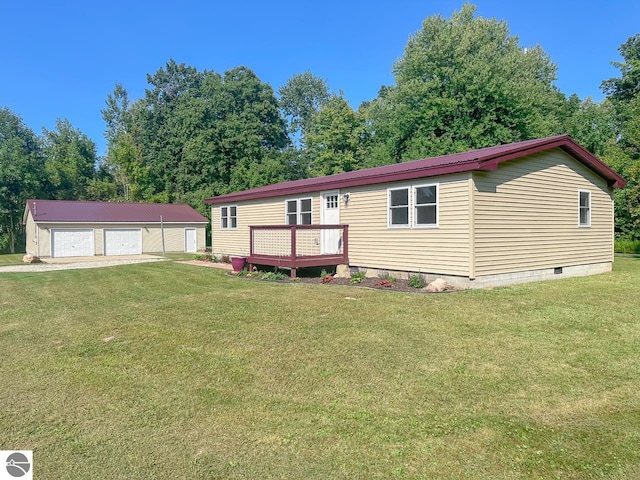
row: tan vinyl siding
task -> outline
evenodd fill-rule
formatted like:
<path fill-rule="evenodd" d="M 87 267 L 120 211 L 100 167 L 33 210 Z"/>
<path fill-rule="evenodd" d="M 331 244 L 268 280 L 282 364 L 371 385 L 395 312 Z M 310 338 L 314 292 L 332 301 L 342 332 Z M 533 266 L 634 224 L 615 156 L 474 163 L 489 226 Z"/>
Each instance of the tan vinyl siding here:
<path fill-rule="evenodd" d="M 212 250 L 215 255 L 234 255 L 247 256 L 249 252 L 249 226 L 260 225 L 286 225 L 285 206 L 285 200 L 304 198 L 312 198 L 312 224 L 320 224 L 320 204 L 319 193 L 313 193 L 296 196 L 279 197 L 236 203 L 225 204 L 221 206 L 237 206 L 237 229 L 229 229 L 221 230 L 220 225 L 220 205 L 212 205 Z"/>
<path fill-rule="evenodd" d="M 382 269 L 447 273 L 453 275 L 467 275 L 469 270 L 468 256 L 469 220 L 468 199 L 468 173 L 445 178 L 423 179 L 412 182 L 373 185 L 340 191 L 340 224 L 349 224 L 349 259 L 351 265 Z M 309 195 L 289 196 L 225 204 L 221 206 L 237 205 L 237 230 L 221 230 L 220 225 L 220 205 L 212 206 L 212 222 L 213 252 L 217 255 L 249 255 L 249 225 L 285 224 L 285 200 L 312 197 L 313 224 L 320 224 L 320 191 Z M 439 228 L 387 228 L 387 189 L 409 186 L 439 183 Z M 350 198 L 346 207 L 342 196 L 349 192 Z"/>
<path fill-rule="evenodd" d="M 25 248 L 25 253 L 34 255 L 39 256 L 38 250 L 36 228 L 33 218 L 29 210 L 28 212 L 25 227 L 25 233 L 26 237 Z"/>
<path fill-rule="evenodd" d="M 185 248 L 185 228 L 196 228 L 197 249 L 200 250 L 205 247 L 205 230 L 204 226 L 193 227 L 193 225 L 177 224 L 164 224 L 164 244 L 166 252 L 184 252 Z M 152 228 L 144 228 L 142 231 L 142 249 L 143 253 L 162 252 L 162 233 L 159 226 L 155 226 Z"/>
<path fill-rule="evenodd" d="M 468 275 L 469 269 L 468 251 L 469 245 L 469 199 L 468 174 L 459 174 L 445 177 L 435 177 L 404 182 L 357 187 L 350 190 L 350 198 L 347 208 L 341 203 L 341 223 L 349 225 L 349 259 L 350 265 L 389 270 L 430 272 L 453 275 Z M 387 228 L 387 189 L 416 186 L 435 183 L 439 185 L 438 220 L 438 228 Z M 413 208 L 409 216 L 413 218 Z"/>
<path fill-rule="evenodd" d="M 38 223 L 38 247 L 41 257 L 51 257 L 51 245 L 50 238 L 51 240 L 50 230 L 50 226 L 46 224 Z"/>
<path fill-rule="evenodd" d="M 557 149 L 501 164 L 498 170 L 489 172 L 474 172 L 475 272 L 477 276 L 528 270 L 550 268 L 613 261 L 613 238 L 612 195 L 604 180 L 560 150 Z M 579 190 L 589 190 L 591 194 L 591 227 L 578 227 Z"/>
<path fill-rule="evenodd" d="M 205 246 L 205 238 L 206 232 L 204 226 L 197 226 L 186 224 L 164 224 L 164 239 L 166 252 L 185 252 L 185 228 L 196 228 L 197 250 L 203 250 Z M 155 253 L 162 252 L 162 232 L 159 226 L 153 226 L 143 227 L 143 253 Z"/>
<path fill-rule="evenodd" d="M 118 228 L 118 225 L 111 225 L 108 227 L 98 227 L 90 224 L 85 226 L 89 228 L 93 227 L 94 235 L 94 255 L 104 255 L 104 228 Z M 143 228 L 142 235 L 142 250 L 145 254 L 145 233 Z M 136 228 L 131 226 L 126 226 L 130 228 Z M 124 228 L 123 226 L 119 228 Z"/>
<path fill-rule="evenodd" d="M 51 257 L 50 229 L 94 229 L 94 249 L 95 255 L 104 255 L 104 229 L 142 229 L 142 253 L 162 253 L 162 231 L 159 224 L 110 224 L 76 223 L 65 223 L 51 224 L 39 223 L 38 239 L 40 256 L 45 257 Z M 205 247 L 206 237 L 205 225 L 201 224 L 164 224 L 165 249 L 166 253 L 179 253 L 185 251 L 185 228 L 196 228 L 197 248 L 202 251 Z M 28 227 L 30 214 L 26 222 Z M 29 245 L 29 238 L 26 243 Z"/>

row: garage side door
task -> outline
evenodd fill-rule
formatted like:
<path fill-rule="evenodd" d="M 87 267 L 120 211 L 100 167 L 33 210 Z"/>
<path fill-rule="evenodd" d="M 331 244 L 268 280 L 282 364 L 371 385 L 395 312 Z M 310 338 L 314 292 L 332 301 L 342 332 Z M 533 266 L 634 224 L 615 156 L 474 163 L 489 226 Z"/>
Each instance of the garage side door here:
<path fill-rule="evenodd" d="M 185 228 L 185 252 L 190 253 L 197 253 L 197 232 L 195 228 Z"/>
<path fill-rule="evenodd" d="M 94 256 L 94 234 L 92 229 L 52 229 L 51 239 L 52 243 L 51 248 L 51 257 Z"/>
<path fill-rule="evenodd" d="M 138 255 L 142 253 L 142 229 L 104 229 L 104 255 Z"/>

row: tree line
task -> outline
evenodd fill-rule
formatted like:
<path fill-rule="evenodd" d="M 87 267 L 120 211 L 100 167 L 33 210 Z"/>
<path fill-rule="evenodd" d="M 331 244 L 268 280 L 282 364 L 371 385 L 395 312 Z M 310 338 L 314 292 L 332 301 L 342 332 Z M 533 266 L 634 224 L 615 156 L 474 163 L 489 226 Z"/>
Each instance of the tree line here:
<path fill-rule="evenodd" d="M 125 87 L 117 83 L 101 113 L 106 123 L 107 155 L 98 159 L 95 143 L 65 120 L 58 120 L 55 129 L 36 136 L 13 111 L 0 109 L 0 251 L 14 251 L 22 240 L 21 218 L 25 200 L 31 197 L 61 199 L 187 203 L 208 216 L 203 200 L 207 197 L 288 180 L 325 175 L 541 137 L 568 133 L 629 180 L 626 188 L 616 192 L 616 235 L 623 239 L 640 240 L 640 34 L 630 38 L 618 48 L 624 62 L 614 63 L 621 76 L 603 80 L 601 87 L 606 97 L 601 103 L 560 92 L 555 85 L 556 66 L 540 46 L 523 49 L 504 21 L 475 16 L 476 7 L 467 3 L 448 19 L 436 14 L 424 20 L 422 28 L 411 37 L 402 56 L 393 66 L 395 85 L 380 87 L 377 97 L 352 109 L 342 93 L 333 91 L 325 80 L 308 72 L 294 75 L 276 91 L 243 65 L 220 74 L 171 61 L 146 78 L 148 86 L 143 97 L 132 102 Z"/>

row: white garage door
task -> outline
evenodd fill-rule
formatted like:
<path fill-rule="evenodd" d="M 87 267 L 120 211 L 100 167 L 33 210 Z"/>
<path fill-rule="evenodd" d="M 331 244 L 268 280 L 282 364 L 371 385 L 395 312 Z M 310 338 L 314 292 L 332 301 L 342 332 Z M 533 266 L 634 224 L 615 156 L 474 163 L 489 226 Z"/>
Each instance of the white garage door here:
<path fill-rule="evenodd" d="M 94 256 L 94 243 L 93 239 L 94 235 L 92 229 L 52 229 L 52 239 L 51 237 L 52 244 L 51 248 L 52 252 L 52 257 Z"/>
<path fill-rule="evenodd" d="M 142 229 L 104 229 L 104 255 L 136 255 L 142 253 Z"/>

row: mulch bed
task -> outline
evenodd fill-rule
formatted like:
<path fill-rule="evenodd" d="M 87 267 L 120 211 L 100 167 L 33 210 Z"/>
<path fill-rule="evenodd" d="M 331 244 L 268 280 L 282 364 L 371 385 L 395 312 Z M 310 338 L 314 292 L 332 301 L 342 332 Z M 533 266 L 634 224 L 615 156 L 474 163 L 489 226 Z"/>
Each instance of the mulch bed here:
<path fill-rule="evenodd" d="M 298 276 L 295 280 L 289 277 L 279 280 L 262 279 L 258 273 L 252 275 L 248 275 L 241 277 L 249 280 L 282 283 L 300 283 L 324 285 L 339 285 L 399 292 L 412 293 L 435 293 L 433 292 L 426 292 L 423 287 L 421 289 L 410 287 L 407 280 L 401 279 L 397 279 L 393 281 L 377 278 L 365 278 L 359 283 L 351 283 L 351 278 L 341 278 L 330 276 L 331 280 L 326 277 L 306 276 Z M 449 286 L 444 291 L 439 293 L 449 293 L 463 290 Z M 230 272 L 229 275 L 237 276 L 236 272 Z"/>
<path fill-rule="evenodd" d="M 240 277 L 250 280 L 257 281 L 266 281 L 280 283 L 295 283 L 339 285 L 350 286 L 400 292 L 413 293 L 434 293 L 432 292 L 427 292 L 422 288 L 414 288 L 408 285 L 408 280 L 402 279 L 396 279 L 392 281 L 390 279 L 370 278 L 365 278 L 359 283 L 351 283 L 351 278 L 340 278 L 330 275 L 329 278 L 319 276 L 319 270 L 315 269 L 303 269 L 298 271 L 299 275 L 296 279 L 286 278 L 277 280 L 260 278 L 264 271 L 262 271 Z M 231 270 L 231 265 L 224 263 L 216 263 L 200 260 L 191 260 L 189 261 L 179 261 L 179 263 L 219 268 Z M 439 293 L 449 293 L 464 290 L 448 286 L 444 291 Z M 238 276 L 236 272 L 229 272 L 229 275 Z"/>

